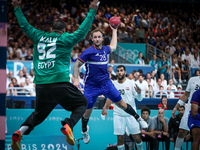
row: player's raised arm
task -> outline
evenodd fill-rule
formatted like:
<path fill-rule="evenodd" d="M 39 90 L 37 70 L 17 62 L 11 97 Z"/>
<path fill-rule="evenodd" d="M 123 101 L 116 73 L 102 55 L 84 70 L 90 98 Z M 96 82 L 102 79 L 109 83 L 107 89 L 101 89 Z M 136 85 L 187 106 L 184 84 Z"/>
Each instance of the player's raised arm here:
<path fill-rule="evenodd" d="M 94 17 L 96 12 L 98 8 L 99 0 L 93 0 L 90 5 L 89 7 L 89 11 L 86 18 L 85 19 L 81 24 L 77 31 L 73 32 L 75 33 L 69 34 L 69 35 L 66 39 L 66 41 L 69 43 L 67 44 L 71 44 L 71 46 L 74 46 L 75 45 L 85 37 L 89 31 L 90 28 L 93 22 Z"/>
<path fill-rule="evenodd" d="M 23 32 L 25 32 L 28 36 L 33 42 L 39 38 L 41 36 L 35 34 L 37 34 L 37 31 L 40 31 L 42 34 L 44 31 L 37 30 L 37 29 L 30 25 L 22 12 L 20 7 L 21 3 L 21 0 L 12 0 L 12 4 L 14 7 L 14 12 L 17 18 L 19 24 Z"/>
<path fill-rule="evenodd" d="M 112 29 L 112 39 L 110 43 L 111 52 L 116 50 L 117 46 L 117 27 L 115 30 L 110 24 L 110 28 Z"/>

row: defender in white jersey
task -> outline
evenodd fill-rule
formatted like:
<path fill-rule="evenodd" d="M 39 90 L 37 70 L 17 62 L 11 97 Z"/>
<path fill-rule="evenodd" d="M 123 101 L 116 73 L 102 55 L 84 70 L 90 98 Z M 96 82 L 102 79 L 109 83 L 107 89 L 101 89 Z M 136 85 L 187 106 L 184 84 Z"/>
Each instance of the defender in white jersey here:
<path fill-rule="evenodd" d="M 118 150 L 125 150 L 124 143 L 124 135 L 127 129 L 127 133 L 132 135 L 136 144 L 138 150 L 143 150 L 143 145 L 142 141 L 140 137 L 140 129 L 139 124 L 135 118 L 131 115 L 127 113 L 120 108 L 114 103 L 114 122 L 113 120 L 114 126 L 114 134 L 117 135 L 118 143 Z M 128 104 L 132 106 L 132 107 L 136 112 L 135 98 L 137 98 L 139 102 L 140 101 L 142 100 L 141 89 L 132 81 L 127 78 L 126 77 L 126 70 L 124 66 L 123 65 L 119 65 L 117 68 L 117 74 L 118 80 L 114 81 L 113 82 L 113 83 L 118 91 L 119 90 L 120 93 L 124 101 Z M 107 113 L 106 109 L 111 105 L 112 101 L 108 99 L 106 102 L 105 106 L 104 106 L 102 111 L 102 115 L 107 115 Z"/>
<path fill-rule="evenodd" d="M 190 103 L 192 96 L 195 91 L 199 89 L 200 85 L 200 76 L 196 76 L 198 77 L 192 77 L 189 79 L 187 87 L 185 92 L 180 98 L 173 110 L 171 114 L 171 115 L 174 119 L 175 115 L 175 113 L 178 108 L 184 104 L 187 99 L 188 99 L 188 103 L 186 104 L 185 105 L 185 111 L 183 116 L 181 120 L 181 122 L 179 126 L 179 132 L 176 141 L 175 146 L 175 150 L 180 150 L 183 144 L 184 140 L 184 139 L 186 136 L 189 132 L 188 123 L 188 116 L 191 109 L 191 105 Z"/>

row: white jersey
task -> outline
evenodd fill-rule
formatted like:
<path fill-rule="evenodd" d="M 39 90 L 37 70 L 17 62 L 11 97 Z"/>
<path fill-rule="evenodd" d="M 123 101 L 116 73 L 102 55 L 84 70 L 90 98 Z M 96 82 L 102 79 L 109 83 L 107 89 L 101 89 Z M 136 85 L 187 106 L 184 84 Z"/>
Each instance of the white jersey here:
<path fill-rule="evenodd" d="M 135 85 L 133 81 L 126 78 L 125 82 L 123 83 L 119 83 L 118 80 L 113 81 L 113 83 L 117 89 L 121 94 L 123 100 L 127 103 L 132 106 L 135 111 L 136 111 L 135 98 L 137 98 L 139 102 L 140 100 L 141 102 L 142 98 L 141 94 L 138 94 L 135 90 Z M 116 105 L 115 103 L 114 106 L 114 115 L 124 116 L 126 117 L 131 116 L 131 115 L 127 113 Z"/>
<path fill-rule="evenodd" d="M 188 104 L 190 104 L 191 99 L 194 92 L 200 88 L 200 76 L 196 76 L 198 77 L 191 77 L 188 82 L 188 84 L 186 90 L 188 92 L 190 92 L 189 101 L 188 99 Z"/>

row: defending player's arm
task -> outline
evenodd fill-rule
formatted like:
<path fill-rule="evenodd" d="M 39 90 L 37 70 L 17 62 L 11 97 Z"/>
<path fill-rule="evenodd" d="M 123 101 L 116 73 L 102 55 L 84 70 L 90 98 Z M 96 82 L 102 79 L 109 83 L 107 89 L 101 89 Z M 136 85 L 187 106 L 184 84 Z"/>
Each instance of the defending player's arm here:
<path fill-rule="evenodd" d="M 110 26 L 110 27 L 112 30 L 112 39 L 110 43 L 110 47 L 111 51 L 109 52 L 112 52 L 116 50 L 117 46 L 117 29 L 115 29 Z"/>
<path fill-rule="evenodd" d="M 86 18 L 84 20 L 79 27 L 78 30 L 77 30 L 73 33 L 72 34 L 68 34 L 67 38 L 66 39 L 66 43 L 67 41 L 68 45 L 73 46 L 75 45 L 85 37 L 89 31 L 91 26 L 92 25 L 95 14 L 98 8 L 98 4 L 96 4 L 100 1 L 98 0 L 92 0 L 94 1 L 90 4 L 89 9 L 89 11 Z"/>
<path fill-rule="evenodd" d="M 14 12 L 17 18 L 19 24 L 23 32 L 25 32 L 32 41 L 35 42 L 35 40 L 39 39 L 41 37 L 40 35 L 45 31 L 42 31 L 38 30 L 29 24 L 21 10 L 20 6 L 21 4 L 21 0 L 17 1 L 19 0 L 12 0 L 12 4 L 14 7 Z"/>
<path fill-rule="evenodd" d="M 105 119 L 105 114 L 107 117 L 107 109 L 109 108 L 112 103 L 113 102 L 109 99 L 108 98 L 102 110 L 101 117 L 104 121 Z"/>
<path fill-rule="evenodd" d="M 171 116 L 173 118 L 175 118 L 175 114 L 178 108 L 184 104 L 187 100 L 190 94 L 190 92 L 186 91 L 185 91 L 183 95 L 182 95 L 177 103 L 172 111 Z"/>
<path fill-rule="evenodd" d="M 77 77 L 79 77 L 78 73 L 79 75 L 79 68 L 85 63 L 83 62 L 78 59 L 77 59 L 73 67 L 73 71 L 74 81 L 74 85 L 79 88 L 80 87 L 79 78 Z"/>
<path fill-rule="evenodd" d="M 138 102 L 139 101 L 142 101 L 143 97 L 142 98 L 141 90 L 136 83 L 134 88 L 135 90 L 135 92 L 133 93 L 135 97 L 137 97 Z"/>

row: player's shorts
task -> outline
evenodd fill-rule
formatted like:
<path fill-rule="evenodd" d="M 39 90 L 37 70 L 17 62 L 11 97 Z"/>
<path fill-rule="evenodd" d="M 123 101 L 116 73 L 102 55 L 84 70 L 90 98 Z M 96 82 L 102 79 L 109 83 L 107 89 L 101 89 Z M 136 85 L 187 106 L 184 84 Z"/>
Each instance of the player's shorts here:
<path fill-rule="evenodd" d="M 191 104 L 185 104 L 185 110 L 182 118 L 179 126 L 179 129 L 183 129 L 189 131 L 188 124 L 188 119 L 189 113 L 191 109 Z"/>
<path fill-rule="evenodd" d="M 86 84 L 84 90 L 84 95 L 87 99 L 88 101 L 88 105 L 87 109 L 89 109 L 93 108 L 94 104 L 95 104 L 98 97 L 98 96 L 103 95 L 107 98 L 108 98 L 113 102 L 115 103 L 116 102 L 120 101 L 122 98 L 119 91 L 118 91 L 114 85 L 111 81 L 112 80 L 107 80 L 109 81 L 101 85 L 92 85 Z"/>
<path fill-rule="evenodd" d="M 140 129 L 139 124 L 133 116 L 123 117 L 124 116 L 114 115 L 114 121 L 113 119 L 114 127 L 114 134 L 117 135 L 124 135 L 126 131 L 127 128 L 127 133 L 130 134 L 140 134 Z"/>
<path fill-rule="evenodd" d="M 196 127 L 200 128 L 200 120 L 198 120 L 194 118 L 190 115 L 189 114 L 188 121 L 188 126 L 190 130 L 195 127 Z"/>

